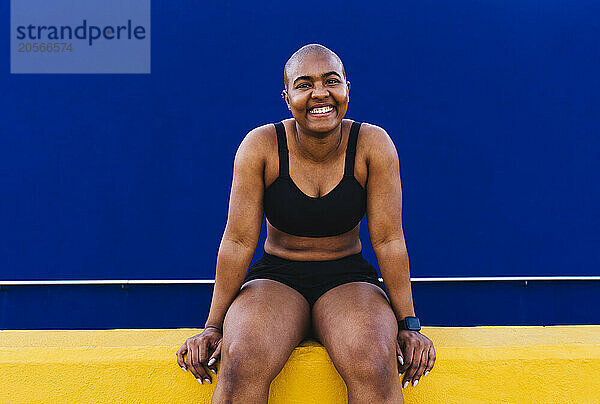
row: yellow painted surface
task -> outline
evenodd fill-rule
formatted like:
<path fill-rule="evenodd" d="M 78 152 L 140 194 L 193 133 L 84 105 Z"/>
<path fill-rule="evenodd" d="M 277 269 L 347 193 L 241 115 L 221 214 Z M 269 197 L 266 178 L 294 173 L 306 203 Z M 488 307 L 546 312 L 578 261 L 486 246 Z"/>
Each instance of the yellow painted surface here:
<path fill-rule="evenodd" d="M 45 331 L 0 331 L 0 403 L 132 402 L 209 403 L 214 385 L 200 385 L 189 372 L 183 372 L 175 360 L 175 352 L 187 338 L 201 331 L 197 329 L 171 330 Z M 438 360 L 432 372 L 415 387 L 410 386 L 403 391 L 407 403 L 600 403 L 600 326 L 555 326 L 551 327 L 425 327 L 422 332 L 435 343 Z M 271 386 L 270 403 L 346 403 L 346 388 L 323 347 L 313 341 L 305 341 L 292 354 L 288 362 Z"/>

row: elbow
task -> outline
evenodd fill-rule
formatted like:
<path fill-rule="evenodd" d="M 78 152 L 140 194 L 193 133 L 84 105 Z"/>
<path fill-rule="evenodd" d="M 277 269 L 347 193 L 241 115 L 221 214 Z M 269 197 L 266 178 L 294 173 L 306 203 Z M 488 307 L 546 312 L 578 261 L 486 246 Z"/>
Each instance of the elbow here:
<path fill-rule="evenodd" d="M 376 242 L 372 242 L 372 246 L 374 251 L 378 256 L 384 254 L 390 253 L 399 254 L 408 254 L 404 238 L 402 237 L 394 237 L 382 241 Z"/>
<path fill-rule="evenodd" d="M 400 244 L 404 245 L 405 243 L 404 237 L 401 235 L 393 235 L 395 236 L 391 236 L 379 238 L 375 240 L 371 240 L 371 244 L 374 250 L 377 249 L 382 248 L 386 248 L 391 245 L 395 245 L 396 247 L 399 243 Z"/>
<path fill-rule="evenodd" d="M 251 250 L 254 254 L 254 250 L 255 250 L 258 243 L 258 239 L 247 237 L 231 235 L 226 233 L 221 240 L 221 244 L 220 248 L 229 247 L 233 247 L 237 249 L 242 248 L 242 249 Z"/>

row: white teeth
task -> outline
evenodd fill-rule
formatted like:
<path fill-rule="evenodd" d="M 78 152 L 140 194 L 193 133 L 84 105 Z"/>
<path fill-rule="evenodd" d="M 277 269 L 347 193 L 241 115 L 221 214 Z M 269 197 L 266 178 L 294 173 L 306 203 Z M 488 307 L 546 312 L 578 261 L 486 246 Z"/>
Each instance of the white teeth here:
<path fill-rule="evenodd" d="M 324 107 L 314 108 L 311 110 L 311 113 L 316 114 L 322 114 L 330 112 L 334 109 L 333 108 L 332 106 L 328 106 Z"/>

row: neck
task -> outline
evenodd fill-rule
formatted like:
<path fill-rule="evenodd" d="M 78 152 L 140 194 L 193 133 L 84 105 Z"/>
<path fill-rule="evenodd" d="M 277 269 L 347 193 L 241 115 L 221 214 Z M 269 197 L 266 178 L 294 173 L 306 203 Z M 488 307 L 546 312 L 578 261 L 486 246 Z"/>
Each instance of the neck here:
<path fill-rule="evenodd" d="M 308 159 L 315 162 L 322 162 L 327 160 L 338 152 L 342 139 L 342 125 L 341 123 L 331 131 L 324 133 L 316 133 L 304 131 L 295 121 L 294 123 L 294 138 L 300 153 Z"/>

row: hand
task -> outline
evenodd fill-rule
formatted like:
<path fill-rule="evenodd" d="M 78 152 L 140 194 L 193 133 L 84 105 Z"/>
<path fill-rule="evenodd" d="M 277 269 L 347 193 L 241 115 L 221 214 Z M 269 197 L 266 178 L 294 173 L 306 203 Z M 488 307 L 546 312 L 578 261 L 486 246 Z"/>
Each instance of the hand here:
<path fill-rule="evenodd" d="M 422 375 L 426 376 L 433 368 L 436 358 L 435 352 L 432 341 L 422 334 L 416 331 L 400 330 L 398 334 L 397 342 L 396 346 L 399 363 L 399 370 L 400 374 L 404 373 L 403 387 L 406 388 L 411 381 L 416 388 L 418 381 Z"/>
<path fill-rule="evenodd" d="M 185 372 L 189 368 L 191 372 L 201 385 L 203 380 L 210 384 L 212 381 L 206 369 L 210 369 L 212 373 L 216 374 L 216 360 L 220 357 L 222 340 L 222 332 L 215 328 L 210 327 L 203 330 L 203 332 L 187 339 L 185 343 L 180 347 L 176 354 L 178 364 Z M 186 355 L 185 362 L 183 356 Z"/>

